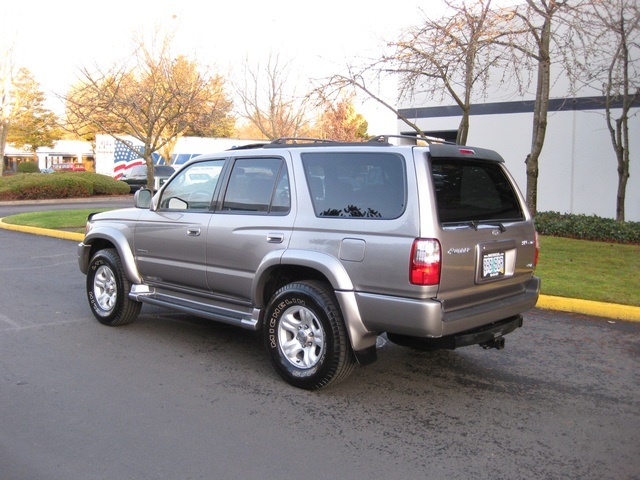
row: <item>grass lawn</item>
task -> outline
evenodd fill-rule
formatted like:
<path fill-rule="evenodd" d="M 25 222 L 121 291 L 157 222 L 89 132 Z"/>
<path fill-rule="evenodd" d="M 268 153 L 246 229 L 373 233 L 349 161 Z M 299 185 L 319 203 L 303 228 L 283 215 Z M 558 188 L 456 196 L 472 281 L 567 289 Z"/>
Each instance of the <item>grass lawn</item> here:
<path fill-rule="evenodd" d="M 542 280 L 542 293 L 556 296 L 591 300 L 629 305 L 640 306 L 640 246 L 615 244 L 542 236 L 540 238 L 541 248 L 539 261 L 536 273 Z"/>
<path fill-rule="evenodd" d="M 65 210 L 46 211 L 32 212 L 19 214 L 3 218 L 4 223 L 52 229 L 58 229 L 76 231 L 80 233 L 84 233 L 84 229 L 88 214 L 111 210 L 107 208 L 103 209 Z"/>
<path fill-rule="evenodd" d="M 553 237 L 540 236 L 541 248 L 539 262 L 536 273 L 542 280 L 542 293 L 548 295 L 640 306 L 640 245 L 623 245 Z M 3 222 L 8 223 L 54 229 L 63 229 L 84 232 L 84 227 L 88 214 L 97 211 L 105 211 L 110 209 L 90 209 L 86 210 L 66 210 L 26 213 L 5 218 Z"/>

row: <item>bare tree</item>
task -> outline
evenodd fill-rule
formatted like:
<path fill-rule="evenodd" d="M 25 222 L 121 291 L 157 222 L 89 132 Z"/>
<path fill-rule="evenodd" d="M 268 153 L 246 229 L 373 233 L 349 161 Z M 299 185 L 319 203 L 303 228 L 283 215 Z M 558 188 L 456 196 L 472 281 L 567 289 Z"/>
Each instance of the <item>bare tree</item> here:
<path fill-rule="evenodd" d="M 625 221 L 625 204 L 627 183 L 630 176 L 630 141 L 629 122 L 632 107 L 637 106 L 640 99 L 640 6 L 636 0 L 594 0 L 577 12 L 576 21 L 582 28 L 585 61 L 579 64 L 578 79 L 584 84 L 599 90 L 603 93 L 606 124 L 617 161 L 618 183 L 616 198 L 616 220 Z"/>
<path fill-rule="evenodd" d="M 461 110 L 462 115 L 456 141 L 460 144 L 466 144 L 470 125 L 469 120 L 473 89 L 485 90 L 490 69 L 498 64 L 501 53 L 494 48 L 494 42 L 505 34 L 496 29 L 497 20 L 501 20 L 501 9 L 492 9 L 490 0 L 479 0 L 472 2 L 461 0 L 445 0 L 445 4 L 454 13 L 450 16 L 436 19 L 426 18 L 422 25 L 409 30 L 403 39 L 391 43 L 397 49 L 392 55 L 384 59 L 388 69 L 400 75 L 400 97 L 415 98 L 422 95 L 429 97 L 450 97 Z"/>
<path fill-rule="evenodd" d="M 308 116 L 310 108 L 309 97 L 307 93 L 301 96 L 297 94 L 297 84 L 290 79 L 291 69 L 291 63 L 281 61 L 279 55 L 269 55 L 266 65 L 250 65 L 249 61 L 245 60 L 241 79 L 233 81 L 235 90 L 240 100 L 241 116 L 256 126 L 264 137 L 271 140 L 283 137 L 292 137 L 304 135 L 308 129 Z"/>
<path fill-rule="evenodd" d="M 319 98 L 321 103 L 328 101 L 331 102 L 339 102 L 341 97 L 346 94 L 349 90 L 355 94 L 360 93 L 364 94 L 367 98 L 371 99 L 393 113 L 402 121 L 414 130 L 417 136 L 423 136 L 422 130 L 413 122 L 406 117 L 379 92 L 376 83 L 381 82 L 383 78 L 388 72 L 379 69 L 379 62 L 375 61 L 372 65 L 367 65 L 358 69 L 352 65 L 347 66 L 347 74 L 335 74 L 319 82 L 319 85 L 315 87 L 312 93 L 315 98 Z"/>
<path fill-rule="evenodd" d="M 569 1 L 547 0 L 526 0 L 526 2 L 513 8 L 512 13 L 508 18 L 508 25 L 501 28 L 509 37 L 497 39 L 494 43 L 503 47 L 512 53 L 512 71 L 534 68 L 536 72 L 534 81 L 535 95 L 532 128 L 531 148 L 525 159 L 527 180 L 526 189 L 526 201 L 532 216 L 537 213 L 537 183 L 539 172 L 539 158 L 543 149 L 548 121 L 548 114 L 551 84 L 551 67 L 553 61 L 561 61 L 564 56 L 563 51 L 567 48 L 559 44 L 570 38 L 569 31 L 571 27 L 561 14 L 569 9 Z M 564 34 L 557 34 L 556 23 L 562 24 Z"/>
<path fill-rule="evenodd" d="M 504 51 L 494 44 L 511 33 L 502 31 L 497 26 L 504 26 L 506 16 L 513 15 L 507 10 L 491 8 L 492 0 L 478 0 L 473 2 L 462 0 L 444 0 L 451 14 L 443 18 L 429 18 L 426 14 L 423 23 L 411 29 L 400 39 L 388 43 L 391 52 L 363 67 L 348 66 L 347 74 L 337 74 L 325 80 L 318 89 L 325 96 L 338 95 L 349 86 L 377 102 L 395 114 L 397 118 L 414 130 L 418 136 L 423 136 L 422 129 L 403 114 L 377 91 L 377 84 L 385 81 L 388 75 L 398 78 L 399 87 L 398 98 L 449 98 L 460 107 L 462 115 L 457 135 L 457 143 L 466 144 L 470 125 L 469 117 L 474 92 L 485 94 L 490 71 L 504 61 Z"/>
<path fill-rule="evenodd" d="M 157 35 L 149 45 L 140 36 L 134 39 L 135 50 L 131 57 L 105 71 L 99 68 L 94 72 L 85 67 L 81 68 L 79 82 L 66 97 L 67 118 L 75 131 L 81 133 L 87 129 L 108 134 L 116 138 L 126 135 L 134 137 L 143 144 L 141 151 L 136 150 L 145 160 L 148 169 L 147 184 L 152 189 L 154 184 L 152 153 L 157 152 L 188 129 L 205 129 L 210 125 L 211 113 L 207 111 L 207 106 L 215 105 L 218 90 L 212 91 L 211 77 L 207 71 L 203 72 L 199 65 L 183 56 L 174 57 L 171 53 L 171 35 Z M 225 108 L 230 108 L 230 103 L 225 103 Z"/>
<path fill-rule="evenodd" d="M 13 54 L 13 46 L 5 48 L 0 59 L 0 178 L 4 170 L 4 156 L 9 128 L 11 121 L 11 117 L 15 101 L 13 95 L 13 77 L 14 73 Z"/>

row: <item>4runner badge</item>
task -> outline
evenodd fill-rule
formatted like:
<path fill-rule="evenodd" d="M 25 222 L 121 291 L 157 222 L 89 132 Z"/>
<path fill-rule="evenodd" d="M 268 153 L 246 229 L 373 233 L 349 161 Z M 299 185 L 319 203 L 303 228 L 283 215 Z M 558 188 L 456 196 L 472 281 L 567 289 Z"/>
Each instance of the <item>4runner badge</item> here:
<path fill-rule="evenodd" d="M 450 248 L 447 253 L 450 255 L 457 254 L 465 254 L 470 252 L 472 248 L 468 247 L 464 247 L 462 248 Z"/>

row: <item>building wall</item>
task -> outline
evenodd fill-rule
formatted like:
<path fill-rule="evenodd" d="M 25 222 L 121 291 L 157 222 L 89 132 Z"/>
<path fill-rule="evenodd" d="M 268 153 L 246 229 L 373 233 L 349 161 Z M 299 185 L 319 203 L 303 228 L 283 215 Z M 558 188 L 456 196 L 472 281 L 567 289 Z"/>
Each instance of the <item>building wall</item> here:
<path fill-rule="evenodd" d="M 604 117 L 604 110 L 594 109 L 584 110 L 566 110 L 550 112 L 545 143 L 539 162 L 538 195 L 538 211 L 552 211 L 615 218 L 617 183 L 617 163 Z M 527 112 L 471 115 L 468 145 L 494 149 L 502 155 L 522 191 L 526 191 L 526 169 L 524 161 L 531 146 L 532 114 Z M 640 221 L 640 108 L 636 108 L 630 121 L 631 151 L 630 177 L 626 188 L 626 221 Z M 433 132 L 459 129 L 460 115 L 453 116 L 440 109 L 426 109 L 417 113 L 426 115 L 430 111 L 444 116 L 432 116 L 428 118 L 410 117 L 423 131 Z M 411 133 L 406 125 L 399 120 L 397 129 L 401 133 Z M 500 110 L 510 110 L 505 105 L 501 103 Z M 484 104 L 486 110 L 491 111 L 490 104 Z M 404 114 L 411 110 L 405 109 Z"/>

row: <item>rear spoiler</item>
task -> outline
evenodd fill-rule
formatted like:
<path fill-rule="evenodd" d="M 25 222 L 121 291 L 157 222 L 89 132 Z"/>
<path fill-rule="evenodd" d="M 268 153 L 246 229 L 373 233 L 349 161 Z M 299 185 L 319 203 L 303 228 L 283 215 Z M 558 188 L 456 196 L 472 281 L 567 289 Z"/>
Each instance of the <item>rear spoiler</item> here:
<path fill-rule="evenodd" d="M 433 158 L 457 158 L 468 159 L 489 160 L 504 163 L 504 159 L 496 152 L 492 150 L 466 146 L 446 144 L 433 144 L 429 146 L 429 152 Z"/>

